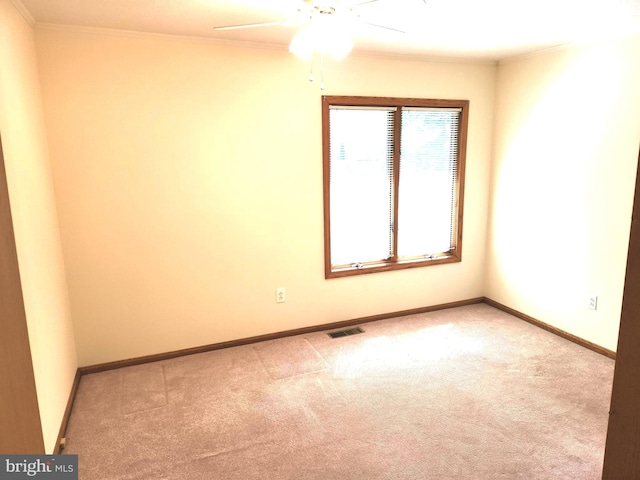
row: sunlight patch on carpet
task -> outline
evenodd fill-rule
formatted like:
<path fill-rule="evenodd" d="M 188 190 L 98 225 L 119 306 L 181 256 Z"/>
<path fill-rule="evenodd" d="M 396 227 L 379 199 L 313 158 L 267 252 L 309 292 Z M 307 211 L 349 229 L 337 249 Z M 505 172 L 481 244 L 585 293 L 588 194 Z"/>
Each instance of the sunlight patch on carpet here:
<path fill-rule="evenodd" d="M 390 370 L 404 370 L 418 368 L 460 355 L 477 354 L 483 350 L 483 343 L 480 339 L 469 336 L 458 330 L 451 324 L 446 324 L 433 327 L 425 328 L 414 333 L 392 337 L 384 336 L 375 337 L 365 341 L 356 349 L 346 352 L 341 352 L 334 370 L 334 377 L 350 378 L 373 374 L 377 374 Z"/>

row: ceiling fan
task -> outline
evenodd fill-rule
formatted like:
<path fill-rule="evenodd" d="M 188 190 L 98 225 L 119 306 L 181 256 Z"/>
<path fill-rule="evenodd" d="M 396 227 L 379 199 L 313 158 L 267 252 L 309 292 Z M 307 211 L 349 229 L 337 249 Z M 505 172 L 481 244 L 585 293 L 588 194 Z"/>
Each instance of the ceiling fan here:
<path fill-rule="evenodd" d="M 212 27 L 217 31 L 260 27 L 279 26 L 298 26 L 317 19 L 338 18 L 345 21 L 345 17 L 352 17 L 350 19 L 361 20 L 356 8 L 366 4 L 376 3 L 381 0 L 364 0 L 354 3 L 346 4 L 346 2 L 339 0 L 301 0 L 301 4 L 297 11 L 297 15 L 293 18 L 281 21 L 276 21 Z M 403 33 L 403 31 L 395 28 L 368 22 L 361 22 L 365 24 L 398 32 Z"/>
<path fill-rule="evenodd" d="M 405 31 L 389 26 L 362 20 L 358 11 L 361 6 L 378 2 L 382 0 L 363 0 L 352 2 L 337 0 L 300 0 L 300 5 L 293 17 L 285 20 L 244 24 L 217 26 L 212 28 L 217 31 L 279 26 L 286 27 L 297 27 L 304 26 L 292 39 L 289 50 L 304 60 L 310 61 L 314 53 L 320 54 L 321 73 L 323 73 L 323 59 L 325 55 L 330 55 L 337 60 L 344 58 L 352 49 L 352 33 L 357 24 L 366 25 L 402 34 Z M 310 81 L 314 79 L 311 66 Z M 324 89 L 323 81 L 320 89 Z"/>

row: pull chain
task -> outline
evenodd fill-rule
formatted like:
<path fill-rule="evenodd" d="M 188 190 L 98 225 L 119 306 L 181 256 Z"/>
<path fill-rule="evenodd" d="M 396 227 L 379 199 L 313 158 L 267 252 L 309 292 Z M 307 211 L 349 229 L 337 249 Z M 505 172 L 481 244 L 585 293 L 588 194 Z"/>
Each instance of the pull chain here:
<path fill-rule="evenodd" d="M 324 78 L 324 57 L 321 53 L 320 56 L 320 88 L 321 90 L 325 90 Z M 313 55 L 312 55 L 309 62 L 309 80 L 310 82 L 314 82 L 315 78 L 313 72 Z"/>

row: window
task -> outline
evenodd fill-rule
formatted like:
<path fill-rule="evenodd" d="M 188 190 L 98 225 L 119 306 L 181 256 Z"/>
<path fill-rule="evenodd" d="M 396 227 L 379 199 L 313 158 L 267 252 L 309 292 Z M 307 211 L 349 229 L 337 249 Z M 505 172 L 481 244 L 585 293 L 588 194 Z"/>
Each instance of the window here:
<path fill-rule="evenodd" d="M 324 96 L 322 100 L 323 123 L 324 201 L 325 227 L 325 277 L 328 278 L 461 261 L 463 194 L 467 123 L 469 102 L 465 100 L 440 100 L 364 97 L 346 97 Z"/>

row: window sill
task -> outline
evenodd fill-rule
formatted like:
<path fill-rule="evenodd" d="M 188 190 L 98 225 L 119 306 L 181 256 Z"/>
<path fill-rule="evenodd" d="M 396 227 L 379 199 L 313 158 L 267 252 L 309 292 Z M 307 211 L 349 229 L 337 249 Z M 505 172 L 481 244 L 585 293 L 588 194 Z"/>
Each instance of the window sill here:
<path fill-rule="evenodd" d="M 339 268 L 328 266 L 325 271 L 325 279 L 335 278 L 339 278 L 358 275 L 388 271 L 400 270 L 412 268 L 425 267 L 444 264 L 461 262 L 461 255 L 449 254 L 440 256 L 436 258 L 422 259 L 418 260 L 414 259 L 397 262 L 383 262 L 363 265 L 360 267 L 350 267 Z"/>

